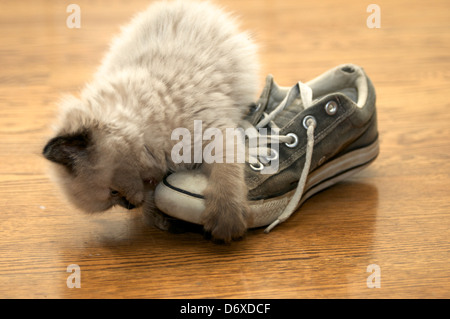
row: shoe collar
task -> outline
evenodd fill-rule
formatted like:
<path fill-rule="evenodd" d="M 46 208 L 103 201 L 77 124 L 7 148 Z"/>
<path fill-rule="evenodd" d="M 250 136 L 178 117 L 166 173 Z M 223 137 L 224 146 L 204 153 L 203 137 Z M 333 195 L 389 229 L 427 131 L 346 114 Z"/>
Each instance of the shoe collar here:
<path fill-rule="evenodd" d="M 325 96 L 341 92 L 347 98 L 353 101 L 356 107 L 362 108 L 367 104 L 369 89 L 367 78 L 362 68 L 353 64 L 343 64 L 324 73 L 312 80 L 304 84 L 299 82 L 295 85 L 302 85 L 308 87 L 312 90 L 312 94 L 313 104 L 315 104 Z M 279 86 L 274 80 L 273 75 L 269 74 L 266 78 L 263 91 L 252 113 L 247 119 L 251 124 L 256 125 L 261 119 L 265 113 L 269 113 L 275 109 L 283 100 L 292 88 Z M 301 96 L 288 102 L 286 108 L 294 109 L 298 113 L 302 112 L 305 108 Z"/>

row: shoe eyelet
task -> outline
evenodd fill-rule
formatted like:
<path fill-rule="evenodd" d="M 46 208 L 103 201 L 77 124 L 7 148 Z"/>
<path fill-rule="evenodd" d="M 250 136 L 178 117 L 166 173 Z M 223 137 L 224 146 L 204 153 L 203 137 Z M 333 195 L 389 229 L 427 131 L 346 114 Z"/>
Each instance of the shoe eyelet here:
<path fill-rule="evenodd" d="M 259 111 L 262 105 L 261 103 L 257 103 L 259 104 L 254 104 L 251 109 L 251 113 L 253 114 Z"/>
<path fill-rule="evenodd" d="M 319 160 L 317 165 L 320 166 L 325 162 L 326 158 L 326 156 L 324 156 L 319 159 L 321 160 Z"/>
<path fill-rule="evenodd" d="M 291 143 L 285 143 L 286 146 L 290 148 L 293 148 L 297 146 L 298 144 L 298 138 L 296 134 L 292 133 L 289 133 L 285 135 L 288 136 L 289 136 L 293 138 L 293 142 Z"/>
<path fill-rule="evenodd" d="M 277 151 L 273 149 L 269 149 L 271 150 L 271 154 L 268 156 L 263 156 L 267 162 L 276 160 L 277 158 L 278 160 L 279 155 Z"/>
<path fill-rule="evenodd" d="M 338 106 L 338 104 L 334 101 L 328 101 L 325 106 L 325 110 L 328 115 L 332 115 L 336 114 Z"/>
<path fill-rule="evenodd" d="M 258 162 L 258 166 L 255 166 L 251 163 L 249 164 L 252 170 L 256 171 L 260 171 L 264 169 L 264 165 L 260 162 L 258 160 L 257 164 Z"/>
<path fill-rule="evenodd" d="M 312 125 L 316 126 L 316 122 L 317 123 L 315 119 L 312 115 L 310 115 L 306 116 L 303 120 L 303 125 L 305 129 L 308 129 L 309 126 Z"/>

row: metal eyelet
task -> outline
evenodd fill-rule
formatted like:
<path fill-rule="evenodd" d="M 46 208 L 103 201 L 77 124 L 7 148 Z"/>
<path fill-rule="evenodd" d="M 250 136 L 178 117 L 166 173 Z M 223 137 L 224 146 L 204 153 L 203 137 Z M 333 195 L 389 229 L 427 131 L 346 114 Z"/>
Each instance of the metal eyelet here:
<path fill-rule="evenodd" d="M 289 136 L 293 138 L 293 142 L 291 143 L 285 143 L 286 146 L 290 148 L 293 148 L 297 146 L 298 144 L 298 138 L 296 134 L 292 133 L 289 133 L 285 135 L 288 136 Z"/>
<path fill-rule="evenodd" d="M 257 164 L 258 162 L 258 166 L 255 166 L 251 163 L 249 164 L 252 170 L 253 169 L 255 171 L 260 171 L 264 169 L 264 165 L 260 162 L 258 160 Z"/>
<path fill-rule="evenodd" d="M 257 103 L 259 104 L 254 104 L 251 110 L 251 113 L 255 113 L 259 111 L 262 105 L 261 103 Z"/>
<path fill-rule="evenodd" d="M 332 115 L 336 114 L 338 106 L 338 104 L 334 101 L 328 101 L 325 106 L 325 110 L 328 115 Z"/>
<path fill-rule="evenodd" d="M 320 166 L 325 162 L 326 158 L 326 156 L 324 156 L 319 159 L 321 160 L 319 160 L 317 165 Z"/>
<path fill-rule="evenodd" d="M 311 125 L 315 125 L 314 126 L 316 125 L 316 121 L 314 117 L 311 115 L 306 116 L 303 120 L 303 125 L 305 129 L 309 129 L 307 128 Z"/>
<path fill-rule="evenodd" d="M 273 149 L 269 149 L 271 150 L 271 152 L 269 156 L 263 156 L 266 160 L 267 161 L 273 161 L 277 159 L 278 159 L 279 155 L 277 151 Z"/>

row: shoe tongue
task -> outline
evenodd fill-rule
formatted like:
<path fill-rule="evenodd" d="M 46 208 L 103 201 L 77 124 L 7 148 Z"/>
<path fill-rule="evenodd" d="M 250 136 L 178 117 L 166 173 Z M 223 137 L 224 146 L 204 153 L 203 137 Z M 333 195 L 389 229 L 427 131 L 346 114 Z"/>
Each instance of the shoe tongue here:
<path fill-rule="evenodd" d="M 290 92 L 290 88 L 281 87 L 274 81 L 273 76 L 269 74 L 266 78 L 265 86 L 258 102 L 257 108 L 251 114 L 247 116 L 246 120 L 255 125 L 264 118 L 263 113 L 268 114 L 278 107 Z M 288 98 L 286 102 L 286 106 L 274 117 L 273 121 L 277 126 L 282 127 L 286 125 L 290 120 L 305 109 L 304 104 L 301 99 L 302 94 L 305 99 L 309 100 L 309 104 L 311 103 L 312 93 L 308 87 L 305 84 L 299 83 L 291 89 L 293 93 Z"/>
<path fill-rule="evenodd" d="M 300 95 L 295 95 L 288 100 L 284 109 L 277 114 L 273 120 L 278 127 L 283 127 L 299 113 L 305 109 Z M 272 87 L 269 97 L 268 101 L 268 105 L 266 109 L 266 113 L 269 113 L 275 109 L 281 102 L 285 98 L 288 93 L 288 89 L 284 88 L 280 88 L 274 81 Z"/>

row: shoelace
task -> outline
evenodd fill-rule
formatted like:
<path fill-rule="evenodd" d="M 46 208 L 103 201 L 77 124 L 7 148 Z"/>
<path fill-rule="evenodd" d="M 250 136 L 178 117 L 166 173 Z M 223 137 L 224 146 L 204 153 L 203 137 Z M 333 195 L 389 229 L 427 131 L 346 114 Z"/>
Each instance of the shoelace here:
<path fill-rule="evenodd" d="M 317 123 L 313 116 L 306 116 L 303 121 L 303 125 L 307 130 L 307 144 L 304 164 L 297 187 L 293 196 L 288 204 L 274 222 L 273 221 L 264 231 L 266 234 L 279 224 L 287 220 L 293 214 L 301 200 L 304 190 L 309 172 L 314 146 L 314 130 Z M 286 96 L 279 105 L 274 108 L 269 114 L 263 112 L 263 118 L 254 126 L 258 129 L 269 126 L 277 131 L 279 130 L 273 120 L 285 107 L 290 105 L 299 95 L 306 110 L 312 103 L 312 88 L 301 82 L 299 82 L 289 90 Z M 267 144 L 280 143 L 284 143 L 289 147 L 295 147 L 298 143 L 298 137 L 294 134 L 290 133 L 285 135 L 268 135 L 263 138 L 256 132 L 256 136 L 249 136 L 249 138 L 258 138 L 258 154 L 271 154 L 268 156 L 262 156 L 268 161 L 278 159 L 278 154 L 271 148 Z M 252 168 L 257 171 L 264 169 L 264 165 L 259 161 L 255 151 L 250 151 L 248 160 Z M 260 164 L 254 167 L 255 162 Z"/>

